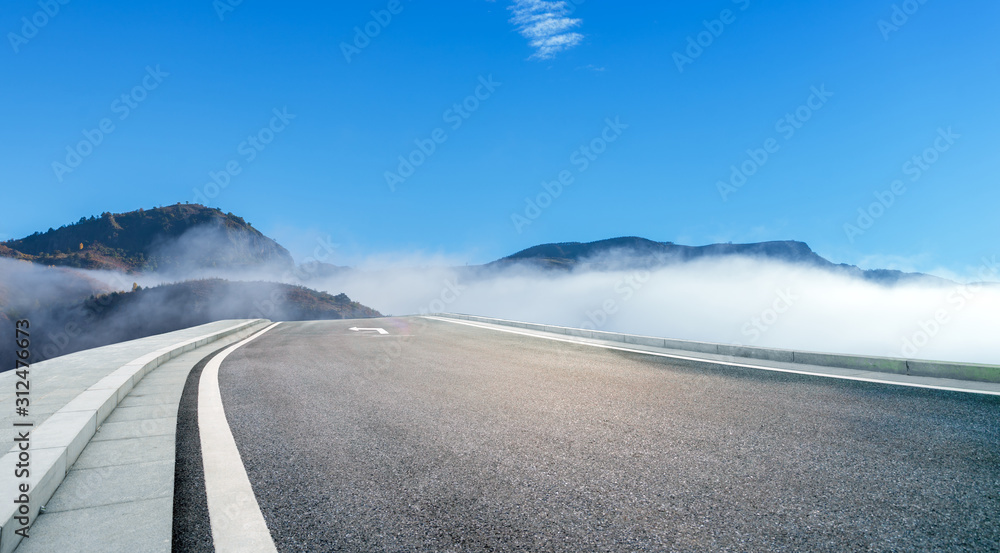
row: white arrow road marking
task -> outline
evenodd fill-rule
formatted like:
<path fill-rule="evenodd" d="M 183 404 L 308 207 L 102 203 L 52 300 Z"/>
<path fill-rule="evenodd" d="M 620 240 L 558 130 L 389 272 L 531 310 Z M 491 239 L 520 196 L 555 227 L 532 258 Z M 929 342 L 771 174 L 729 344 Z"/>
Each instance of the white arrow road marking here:
<path fill-rule="evenodd" d="M 204 368 L 199 382 L 198 409 L 198 421 L 204 468 L 204 478 L 215 551 L 226 553 L 276 553 L 276 549 L 255 496 L 224 411 L 218 379 L 219 368 L 226 357 L 238 348 L 259 337 L 279 324 L 275 323 L 256 334 L 229 347 L 211 360 Z"/>
<path fill-rule="evenodd" d="M 348 330 L 355 331 L 376 331 L 380 334 L 388 334 L 388 332 L 382 328 L 364 328 L 352 327 Z"/>

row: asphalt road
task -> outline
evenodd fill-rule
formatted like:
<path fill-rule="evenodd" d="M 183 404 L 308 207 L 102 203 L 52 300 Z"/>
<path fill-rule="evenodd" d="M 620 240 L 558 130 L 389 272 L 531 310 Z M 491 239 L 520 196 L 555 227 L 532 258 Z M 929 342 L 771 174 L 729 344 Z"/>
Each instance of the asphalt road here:
<path fill-rule="evenodd" d="M 358 326 L 383 326 L 390 335 L 348 331 L 357 321 L 285 323 L 230 355 L 221 366 L 220 385 L 227 416 L 263 513 L 279 551 L 863 551 L 1000 550 L 1000 398 L 698 364 L 553 341 L 423 319 L 379 319 Z"/>

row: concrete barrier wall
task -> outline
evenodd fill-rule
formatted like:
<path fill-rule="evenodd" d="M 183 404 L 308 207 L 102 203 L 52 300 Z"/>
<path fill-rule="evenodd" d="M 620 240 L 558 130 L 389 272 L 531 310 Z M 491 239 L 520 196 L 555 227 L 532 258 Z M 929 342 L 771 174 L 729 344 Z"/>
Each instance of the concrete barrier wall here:
<path fill-rule="evenodd" d="M 12 501 L 21 495 L 17 486 L 26 482 L 30 485 L 28 518 L 34 523 L 40 508 L 48 502 L 98 428 L 117 406 L 144 376 L 162 364 L 180 355 L 224 338 L 236 335 L 250 335 L 271 322 L 261 319 L 241 321 L 191 338 L 176 338 L 177 343 L 171 343 L 170 335 L 183 333 L 190 336 L 190 329 L 155 337 L 160 346 L 120 366 L 106 367 L 106 375 L 95 384 L 71 394 L 75 396 L 36 426 L 22 429 L 30 431 L 30 477 L 23 479 L 14 477 L 14 468 L 18 460 L 19 451 L 17 444 L 0 459 L 0 466 L 4 472 L 0 481 L 0 553 L 11 553 L 23 539 L 14 531 L 22 525 L 16 520 L 19 505 Z M 82 356 L 91 364 L 90 369 L 100 368 L 107 362 L 102 360 L 102 347 L 74 354 L 77 364 Z M 59 371 L 60 358 L 46 361 L 46 370 Z M 74 366 L 65 370 L 75 370 L 81 367 Z M 169 345 L 162 347 L 164 337 Z M 211 323 L 205 327 L 218 327 Z M 142 340 L 136 342 L 141 349 Z"/>
<path fill-rule="evenodd" d="M 787 350 L 652 337 L 514 321 L 463 314 L 441 313 L 435 316 L 516 327 L 559 334 L 677 350 L 720 355 L 745 360 L 755 359 L 897 374 L 1000 383 L 1000 366 L 991 365 L 920 360 Z"/>

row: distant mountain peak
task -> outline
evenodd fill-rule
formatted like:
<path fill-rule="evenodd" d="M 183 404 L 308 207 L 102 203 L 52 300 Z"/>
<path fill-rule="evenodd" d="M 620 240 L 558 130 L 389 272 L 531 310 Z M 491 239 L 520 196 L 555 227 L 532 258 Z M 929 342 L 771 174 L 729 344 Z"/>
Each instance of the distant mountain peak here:
<path fill-rule="evenodd" d="M 185 270 L 205 267 L 242 268 L 265 265 L 287 268 L 295 265 L 287 250 L 255 229 L 241 217 L 199 204 L 179 204 L 122 213 L 105 212 L 97 216 L 83 217 L 75 223 L 0 244 L 0 256 L 21 258 L 45 264 L 93 269 L 108 269 L 130 271 L 166 270 Z"/>
<path fill-rule="evenodd" d="M 661 263 L 688 261 L 702 257 L 714 257 L 728 255 L 738 255 L 776 259 L 795 262 L 808 262 L 814 264 L 832 264 L 815 253 L 806 243 L 798 241 L 774 241 L 742 244 L 722 243 L 699 246 L 678 245 L 672 242 L 659 242 L 640 237 L 628 236 L 600 240 L 586 243 L 570 242 L 544 244 L 525 249 L 495 262 L 502 264 L 523 261 L 550 263 L 558 265 L 575 264 L 613 254 L 618 254 L 635 259 L 649 259 Z"/>
<path fill-rule="evenodd" d="M 579 242 L 549 243 L 531 247 L 488 264 L 487 267 L 502 267 L 520 264 L 547 270 L 593 269 L 597 270 L 650 269 L 702 259 L 738 256 L 807 266 L 824 269 L 882 284 L 891 284 L 903 281 L 919 280 L 936 283 L 949 282 L 929 275 L 889 270 L 864 270 L 852 265 L 834 263 L 817 254 L 805 242 L 790 240 L 735 244 L 731 242 L 696 246 L 679 245 L 672 242 L 659 242 L 640 237 L 626 236 L 583 243 Z"/>

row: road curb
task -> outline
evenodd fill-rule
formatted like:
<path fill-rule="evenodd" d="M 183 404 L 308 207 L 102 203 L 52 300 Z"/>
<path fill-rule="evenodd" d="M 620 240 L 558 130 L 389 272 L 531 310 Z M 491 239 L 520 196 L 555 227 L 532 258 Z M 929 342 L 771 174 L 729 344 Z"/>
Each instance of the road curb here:
<path fill-rule="evenodd" d="M 852 355 L 765 348 L 644 336 L 525 322 L 463 314 L 447 313 L 436 313 L 434 316 L 500 325 L 564 335 L 693 352 L 714 354 L 740 358 L 785 362 L 904 375 L 941 378 L 992 383 L 1000 383 L 1000 366 L 993 365 Z"/>
<path fill-rule="evenodd" d="M 142 378 L 160 365 L 182 354 L 240 332 L 254 329 L 270 323 L 262 318 L 244 321 L 224 329 L 163 347 L 136 358 L 113 370 L 99 381 L 83 391 L 39 425 L 30 429 L 30 476 L 25 480 L 5 479 L 3 497 L 8 498 L 0 509 L 0 553 L 11 553 L 23 538 L 14 531 L 22 526 L 14 517 L 23 516 L 17 512 L 18 505 L 10 500 L 21 496 L 16 485 L 26 483 L 30 485 L 28 519 L 35 522 L 40 508 L 48 502 L 76 460 L 95 434 L 97 429 Z M 16 444 L 0 461 L 3 467 L 15 467 L 19 451 Z"/>

